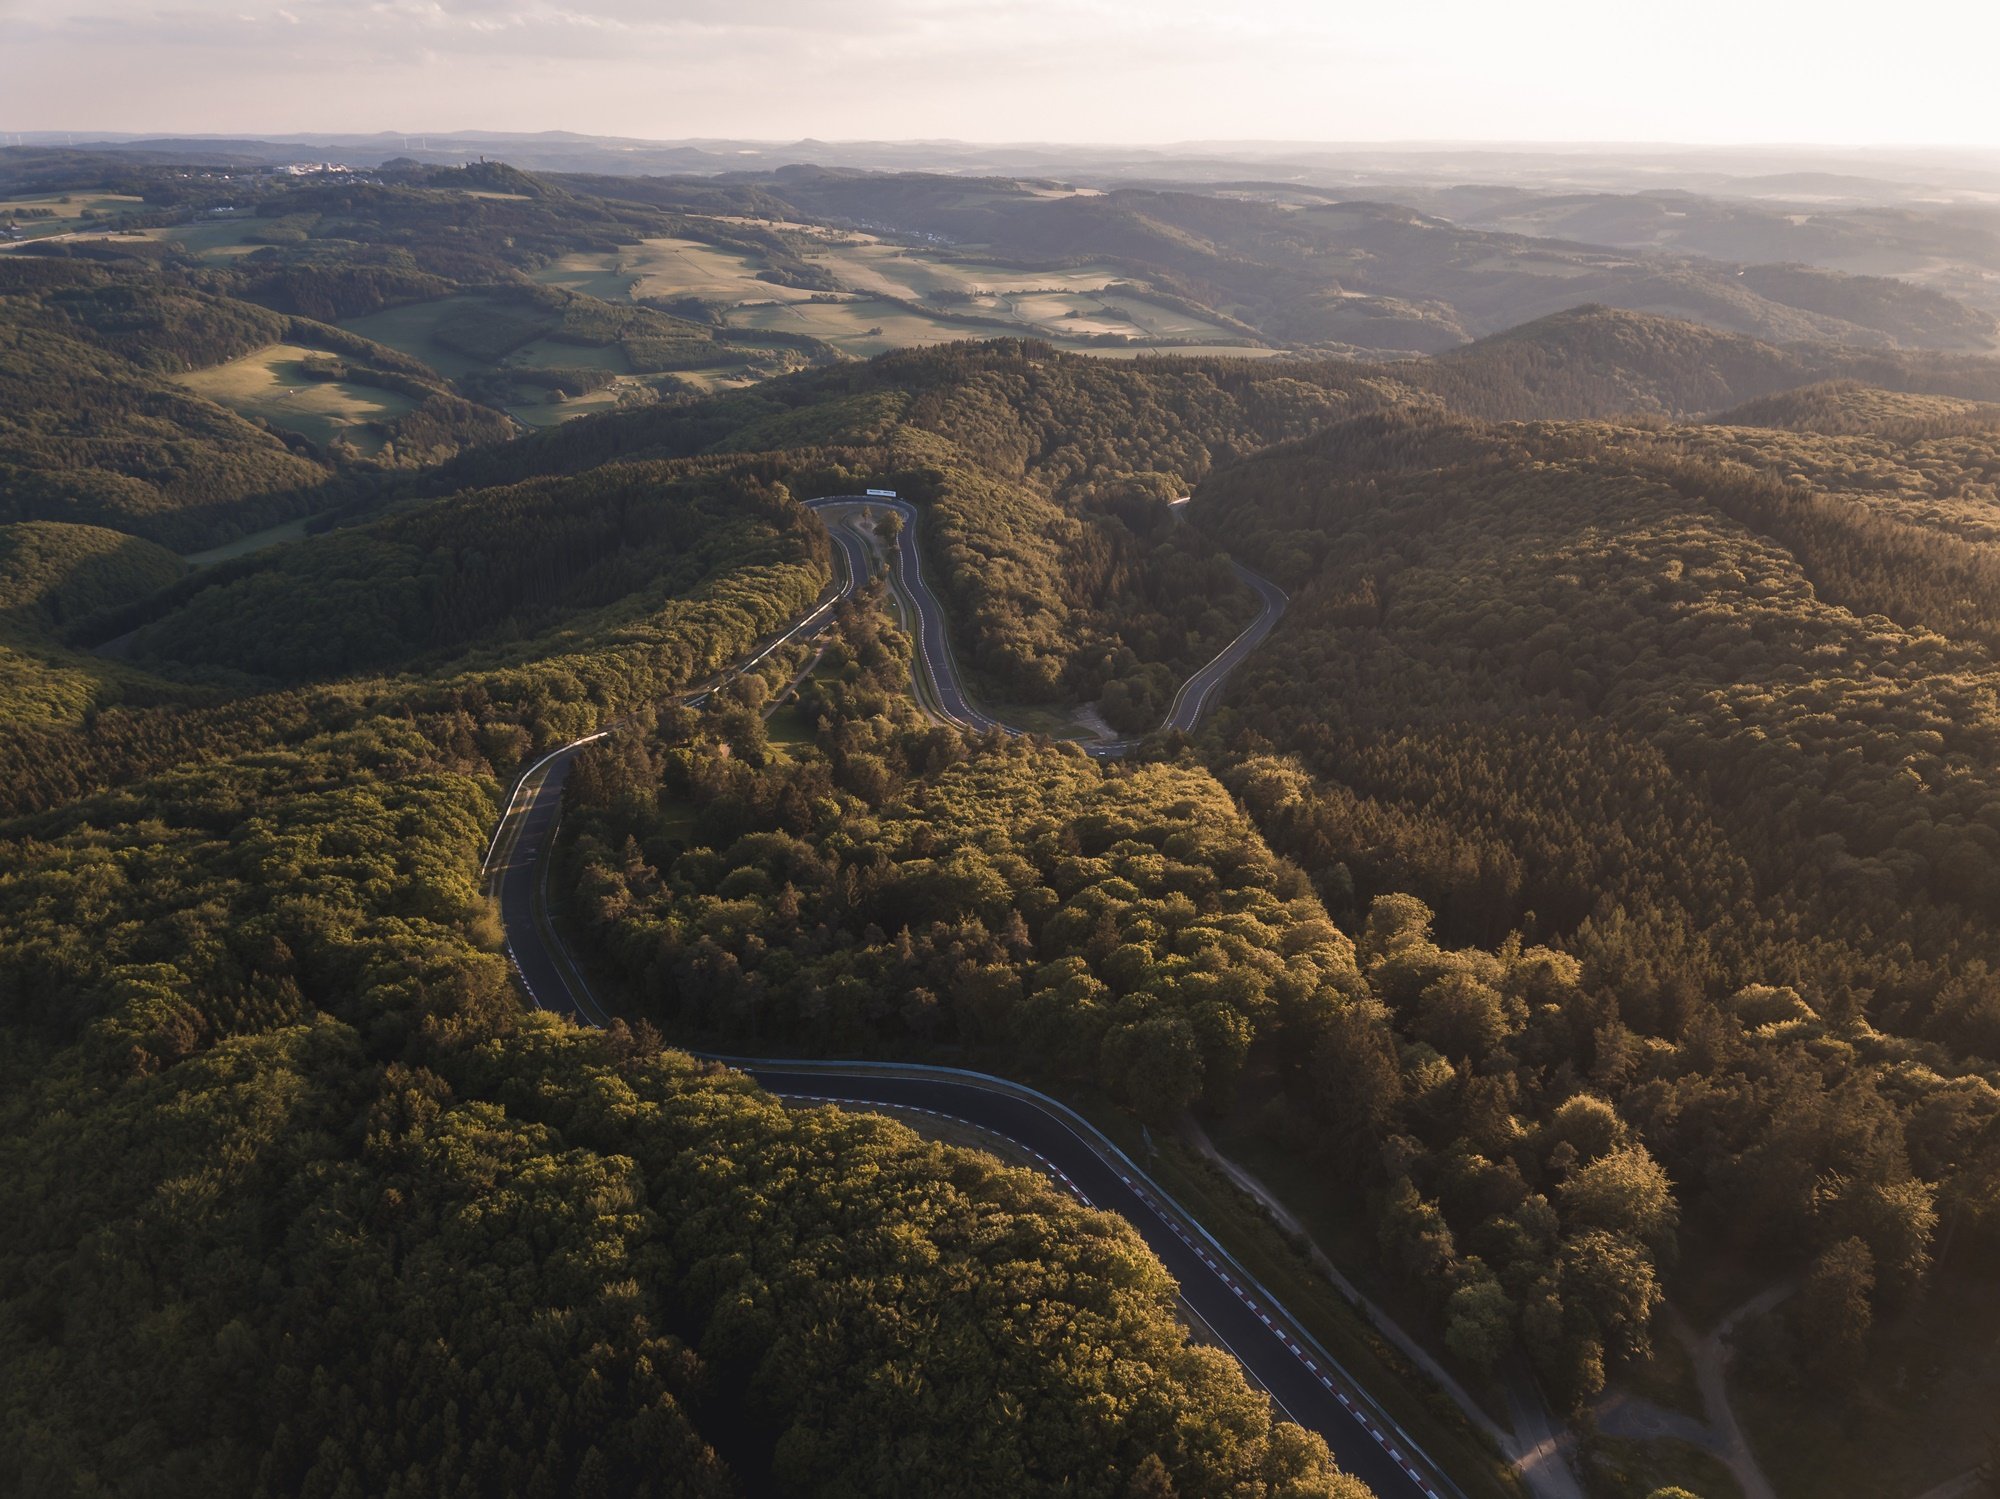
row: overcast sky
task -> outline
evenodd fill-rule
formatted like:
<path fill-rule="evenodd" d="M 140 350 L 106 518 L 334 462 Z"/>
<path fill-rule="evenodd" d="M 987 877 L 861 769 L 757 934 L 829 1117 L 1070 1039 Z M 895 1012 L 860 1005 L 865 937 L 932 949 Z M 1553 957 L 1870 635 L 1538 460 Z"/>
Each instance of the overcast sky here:
<path fill-rule="evenodd" d="M 422 0 L 0 0 L 0 130 L 245 132 L 555 128 L 645 137 L 942 138 L 994 141 L 1162 142 L 1202 139 L 1776 142 L 1999 145 L 2000 4 L 1993 0 L 1650 0 L 1375 0 L 1365 5 L 1289 0 Z"/>

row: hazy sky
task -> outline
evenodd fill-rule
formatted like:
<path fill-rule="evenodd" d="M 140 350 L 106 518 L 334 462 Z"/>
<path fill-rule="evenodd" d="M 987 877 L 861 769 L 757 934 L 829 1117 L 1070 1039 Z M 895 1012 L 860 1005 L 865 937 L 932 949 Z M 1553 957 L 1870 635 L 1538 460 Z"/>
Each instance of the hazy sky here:
<path fill-rule="evenodd" d="M 0 0 L 0 129 L 242 132 L 557 128 L 648 137 L 720 136 L 1126 142 L 1208 139 L 1778 142 L 2000 144 L 1994 77 L 2000 49 L 2000 4 L 1992 0 L 1648 0 L 1375 0 L 1363 5 L 1284 0 L 415 0 Z"/>

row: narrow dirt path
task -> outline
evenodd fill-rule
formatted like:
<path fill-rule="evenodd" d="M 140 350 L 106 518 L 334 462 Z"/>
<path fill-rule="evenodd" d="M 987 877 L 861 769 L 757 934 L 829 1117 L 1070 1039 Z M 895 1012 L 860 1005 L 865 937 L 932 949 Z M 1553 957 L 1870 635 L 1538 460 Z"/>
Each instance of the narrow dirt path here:
<path fill-rule="evenodd" d="M 1668 1328 L 1689 1352 L 1713 1439 L 1706 1449 L 1731 1469 L 1747 1499 L 1777 1499 L 1776 1493 L 1760 1466 L 1738 1422 L 1727 1390 L 1727 1370 L 1731 1355 L 1727 1341 L 1737 1325 L 1771 1310 L 1792 1293 L 1796 1285 L 1788 1280 L 1770 1287 L 1730 1311 L 1705 1335 L 1697 1334 L 1678 1312 L 1669 1313 Z"/>

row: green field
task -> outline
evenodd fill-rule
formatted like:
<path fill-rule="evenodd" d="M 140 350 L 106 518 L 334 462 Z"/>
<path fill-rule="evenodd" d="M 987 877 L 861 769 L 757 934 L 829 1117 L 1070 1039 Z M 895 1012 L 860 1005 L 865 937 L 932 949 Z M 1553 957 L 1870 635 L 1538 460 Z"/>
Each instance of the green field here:
<path fill-rule="evenodd" d="M 502 409 L 526 426 L 547 427 L 576 416 L 614 409 L 624 393 L 677 380 L 707 393 L 748 384 L 739 364 L 720 356 L 715 366 L 675 372 L 667 376 L 644 377 L 630 374 L 626 356 L 618 345 L 588 345 L 543 338 L 527 343 L 495 364 L 448 347 L 436 337 L 436 329 L 447 320 L 487 304 L 486 298 L 469 294 L 398 307 L 346 321 L 342 327 L 420 359 L 453 380 L 509 369 L 600 369 L 617 376 L 610 387 L 554 401 L 529 386 L 517 387 L 519 399 L 506 402 Z"/>
<path fill-rule="evenodd" d="M 1240 343 L 1242 335 L 1169 305 L 1121 290 L 1070 290 L 1003 294 L 981 301 L 982 312 L 990 299 L 994 309 L 1059 337 L 1084 338 L 1102 334 L 1116 334 L 1137 339 L 1194 341 L 1210 345 Z"/>
<path fill-rule="evenodd" d="M 1100 290 L 1125 278 L 1111 267 L 1095 266 L 1026 270 L 981 262 L 946 258 L 864 236 L 854 236 L 810 251 L 805 258 L 827 266 L 854 290 L 921 301 L 941 292 L 977 296 L 994 296 L 1031 291 L 1083 292 Z"/>
<path fill-rule="evenodd" d="M 173 243 L 206 260 L 222 263 L 260 248 L 250 237 L 270 228 L 271 220 L 247 216 L 240 218 L 205 219 L 195 223 L 117 231 L 98 231 L 94 223 L 75 218 L 64 220 L 22 220 L 17 224 L 26 240 L 64 235 L 78 242 L 147 240 Z M 89 201 L 113 206 L 105 211 L 115 217 L 118 205 L 143 207 L 139 200 L 100 196 Z M 0 225 L 9 222 L 8 208 L 16 206 L 11 200 L 0 204 Z M 47 206 L 58 206 L 47 200 L 34 200 Z M 85 206 L 82 199 L 74 207 Z"/>
<path fill-rule="evenodd" d="M 268 231 L 273 223 L 270 219 L 246 216 L 239 218 L 215 218 L 156 231 L 146 231 L 149 235 L 167 239 L 208 260 L 225 261 L 255 251 L 258 247 L 249 237 Z"/>
<path fill-rule="evenodd" d="M 609 387 L 577 395 L 552 399 L 529 400 L 508 404 L 504 409 L 517 420 L 531 427 L 551 427 L 578 416 L 600 413 L 614 409 L 619 405 L 621 390 L 640 384 L 637 380 L 620 382 Z"/>
<path fill-rule="evenodd" d="M 344 321 L 341 327 L 422 360 L 443 375 L 455 379 L 492 367 L 486 362 L 452 350 L 436 340 L 434 333 L 439 324 L 456 314 L 485 304 L 486 299 L 472 295 L 462 295 L 396 307 Z"/>
<path fill-rule="evenodd" d="M 87 191 L 70 194 L 40 194 L 0 200 L 0 224 L 15 222 L 24 240 L 76 232 L 86 224 L 85 214 L 112 219 L 146 206 L 142 198 L 129 195 Z M 19 213 L 30 210 L 48 210 L 54 217 L 18 218 Z"/>
<path fill-rule="evenodd" d="M 752 255 L 687 239 L 653 239 L 614 251 L 564 256 L 536 274 L 543 282 L 608 300 L 693 298 L 720 307 L 726 326 L 794 332 L 818 338 L 863 359 L 893 349 L 1015 334 L 1044 338 L 1083 352 L 1117 354 L 1119 349 L 1087 342 L 1102 335 L 1200 344 L 1203 352 L 1263 353 L 1239 333 L 1135 292 L 1109 290 L 1126 279 L 1109 265 L 1030 270 L 932 253 L 865 235 L 804 235 L 803 258 L 826 267 L 856 296 L 815 301 L 811 292 L 757 279 L 763 264 Z M 927 302 L 998 323 L 959 322 L 902 304 Z"/>
<path fill-rule="evenodd" d="M 756 279 L 760 264 L 744 254 L 692 240 L 656 237 L 610 252 L 579 253 L 563 256 L 535 274 L 543 283 L 613 301 L 690 297 L 730 305 L 749 300 L 806 300 L 812 293 Z"/>
<path fill-rule="evenodd" d="M 365 453 L 379 452 L 386 438 L 385 425 L 413 409 L 416 403 L 406 395 L 366 385 L 308 378 L 303 372 L 304 362 L 318 352 L 292 344 L 273 344 L 222 365 L 179 376 L 179 383 L 212 401 L 325 444 L 342 441 Z"/>
<path fill-rule="evenodd" d="M 868 357 L 896 348 L 1001 336 L 1001 330 L 952 323 L 931 318 L 895 303 L 865 298 L 831 302 L 758 302 L 738 306 L 728 314 L 728 326 L 783 331 L 817 337 L 857 357 Z"/>
<path fill-rule="evenodd" d="M 617 374 L 631 374 L 630 363 L 621 347 L 615 343 L 594 345 L 545 338 L 535 340 L 514 351 L 501 361 L 502 367 L 513 366 L 539 368 L 604 370 Z"/>

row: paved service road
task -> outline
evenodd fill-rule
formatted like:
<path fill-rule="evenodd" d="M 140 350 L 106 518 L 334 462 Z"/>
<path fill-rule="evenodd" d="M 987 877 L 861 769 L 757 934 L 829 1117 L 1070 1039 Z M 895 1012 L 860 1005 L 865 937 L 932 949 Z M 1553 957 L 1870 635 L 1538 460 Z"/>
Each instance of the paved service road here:
<path fill-rule="evenodd" d="M 1059 1183 L 1091 1206 L 1118 1213 L 1133 1225 L 1175 1278 L 1185 1303 L 1290 1418 L 1322 1434 L 1344 1470 L 1361 1478 L 1383 1499 L 1456 1499 L 1459 1493 L 1368 1396 L 1200 1225 L 1091 1125 L 1054 1100 L 1001 1079 L 939 1069 L 776 1059 L 717 1058 L 750 1074 L 769 1091 L 794 1100 L 918 1109 L 950 1117 L 1011 1140 L 1040 1159 Z M 486 865 L 489 889 L 498 897 L 510 958 L 535 1004 L 593 1027 L 612 1021 L 549 920 L 546 897 L 549 857 L 560 819 L 563 782 L 578 751 L 611 733 L 609 728 L 556 749 L 523 773 L 490 845 Z M 1004 726 L 977 711 L 958 688 L 938 603 L 923 583 L 906 517 L 894 564 L 921 621 L 920 650 L 944 708 L 976 726 Z M 697 703 L 741 669 L 762 660 L 782 644 L 815 634 L 868 573 L 867 552 L 835 513 L 829 527 L 843 558 L 843 576 L 816 607 L 775 640 L 682 700 Z M 1243 570 L 1266 604 L 1260 619 L 1184 688 L 1169 724 L 1191 727 L 1224 676 L 1268 633 L 1285 601 L 1275 586 Z"/>

